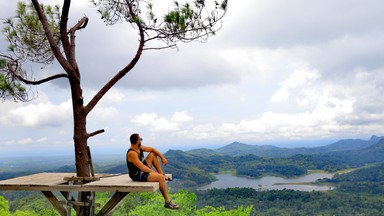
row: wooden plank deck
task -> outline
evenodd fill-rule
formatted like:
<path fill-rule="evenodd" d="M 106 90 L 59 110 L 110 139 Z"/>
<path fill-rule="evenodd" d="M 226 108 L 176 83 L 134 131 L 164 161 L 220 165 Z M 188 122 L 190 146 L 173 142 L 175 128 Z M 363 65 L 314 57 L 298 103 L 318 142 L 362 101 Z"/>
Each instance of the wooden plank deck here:
<path fill-rule="evenodd" d="M 111 174 L 97 174 L 94 176 L 100 178 L 100 180 L 87 183 L 80 185 L 69 185 L 67 181 L 64 180 L 65 177 L 71 177 L 76 175 L 72 173 L 39 173 L 37 174 L 29 175 L 0 181 L 0 190 L 14 190 L 37 191 L 77 191 L 100 192 L 153 192 L 159 189 L 159 183 L 155 182 L 135 182 L 130 179 L 128 174 L 115 175 Z"/>

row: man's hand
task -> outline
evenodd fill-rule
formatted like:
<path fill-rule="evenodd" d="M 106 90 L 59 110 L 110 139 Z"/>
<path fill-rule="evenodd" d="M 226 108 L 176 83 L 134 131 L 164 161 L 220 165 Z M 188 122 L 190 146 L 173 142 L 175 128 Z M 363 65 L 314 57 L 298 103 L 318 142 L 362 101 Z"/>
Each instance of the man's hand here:
<path fill-rule="evenodd" d="M 167 159 L 163 157 L 161 160 L 163 165 L 166 166 L 167 164 Z"/>

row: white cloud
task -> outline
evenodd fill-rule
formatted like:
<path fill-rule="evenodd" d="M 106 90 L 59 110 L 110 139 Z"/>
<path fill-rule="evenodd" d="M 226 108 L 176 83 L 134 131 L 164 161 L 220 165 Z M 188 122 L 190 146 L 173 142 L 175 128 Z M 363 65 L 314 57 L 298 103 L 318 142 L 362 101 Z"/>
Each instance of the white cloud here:
<path fill-rule="evenodd" d="M 123 92 L 116 88 L 112 88 L 106 93 L 100 101 L 101 104 L 114 105 L 119 103 L 123 101 L 125 97 L 125 95 Z M 92 90 L 89 94 L 89 100 L 91 100 L 97 93 L 97 91 Z"/>
<path fill-rule="evenodd" d="M 22 139 L 18 141 L 18 143 L 23 145 L 30 144 L 34 141 L 30 138 L 24 138 L 26 139 Z"/>
<path fill-rule="evenodd" d="M 180 129 L 180 126 L 184 123 L 191 121 L 193 118 L 189 116 L 186 112 L 175 112 L 171 117 L 169 120 L 164 117 L 160 117 L 155 113 L 143 113 L 135 117 L 132 121 L 134 123 L 139 125 L 140 126 L 144 126 L 149 128 L 150 130 L 155 131 L 174 131 Z"/>
<path fill-rule="evenodd" d="M 143 113 L 133 118 L 132 122 L 138 125 L 143 127 L 147 127 L 150 131 L 155 131 L 159 132 L 164 131 L 175 131 L 179 129 L 179 122 L 175 122 L 171 120 L 169 120 L 163 117 L 159 117 L 156 113 Z M 185 118 L 185 116 L 181 116 L 180 114 L 174 114 L 174 116 L 173 120 L 181 120 L 177 117 L 181 117 Z"/>
<path fill-rule="evenodd" d="M 143 102 L 156 100 L 157 96 L 156 96 L 152 94 L 138 94 L 140 95 L 136 95 L 127 99 L 128 101 L 137 102 Z"/>
<path fill-rule="evenodd" d="M 38 139 L 35 141 L 38 143 L 43 143 L 47 141 L 49 139 L 46 137 L 42 137 Z"/>
<path fill-rule="evenodd" d="M 50 102 L 39 102 L 35 104 L 31 103 L 23 106 L 19 106 L 14 109 L 8 110 L 2 115 L 1 120 L 2 118 L 1 124 L 6 125 L 12 127 L 27 127 L 50 126 L 58 126 L 62 125 L 68 121 L 71 113 L 71 104 L 69 100 L 58 105 L 51 104 Z"/>
<path fill-rule="evenodd" d="M 172 115 L 171 120 L 173 122 L 180 123 L 187 122 L 192 120 L 192 117 L 190 116 L 185 112 L 176 112 Z"/>
<path fill-rule="evenodd" d="M 288 101 L 290 97 L 289 91 L 288 89 L 283 87 L 283 88 L 278 89 L 273 95 L 270 100 L 270 102 L 278 103 Z"/>
<path fill-rule="evenodd" d="M 304 89 L 309 88 L 320 78 L 320 75 L 318 71 L 313 69 L 309 69 L 308 66 L 304 65 L 300 65 L 299 68 L 294 70 L 292 74 L 291 74 L 287 77 L 285 79 L 282 83 L 280 88 L 274 93 L 270 100 L 270 102 L 277 103 L 285 102 L 289 100 L 290 99 L 291 91 L 300 88 Z"/>

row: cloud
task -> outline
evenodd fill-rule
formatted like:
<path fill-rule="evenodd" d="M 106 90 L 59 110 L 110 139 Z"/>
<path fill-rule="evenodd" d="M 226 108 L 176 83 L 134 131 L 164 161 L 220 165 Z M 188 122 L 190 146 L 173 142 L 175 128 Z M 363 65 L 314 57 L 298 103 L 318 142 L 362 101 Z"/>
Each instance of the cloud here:
<path fill-rule="evenodd" d="M 42 137 L 38 139 L 35 141 L 38 143 L 44 143 L 49 139 L 46 137 Z"/>
<path fill-rule="evenodd" d="M 26 105 L 17 107 L 13 109 L 6 110 L 0 118 L 2 125 L 10 127 L 58 127 L 68 122 L 70 118 L 71 112 L 71 101 L 66 101 L 58 105 L 55 105 L 49 102 L 44 102 L 30 103 Z"/>
<path fill-rule="evenodd" d="M 382 5 L 381 0 L 373 0 L 368 4 L 362 1 L 357 1 L 351 2 L 346 0 L 334 1 L 323 1 L 319 0 L 310 2 L 303 0 L 295 0 L 287 2 L 283 2 L 276 0 L 258 0 L 246 2 L 249 4 L 237 4 L 229 6 L 229 13 L 226 21 L 230 23 L 229 26 L 224 26 L 224 31 L 237 32 L 231 40 L 227 39 L 228 42 L 233 43 L 237 46 L 243 45 L 248 46 L 250 45 L 274 48 L 315 45 L 325 44 L 337 38 L 342 38 L 348 35 L 362 35 L 374 32 L 381 32 L 379 29 L 380 23 L 376 20 L 381 20 L 384 16 L 380 9 Z M 240 25 L 235 25 L 238 21 L 238 17 L 242 17 Z M 231 36 L 227 33 L 226 36 Z"/>
<path fill-rule="evenodd" d="M 113 105 L 121 103 L 124 99 L 125 98 L 125 94 L 123 92 L 116 88 L 112 88 L 106 93 L 100 101 L 100 103 L 104 104 L 105 105 Z M 89 97 L 90 99 L 94 97 L 98 92 L 97 92 L 93 90 L 89 93 Z"/>
<path fill-rule="evenodd" d="M 275 92 L 270 100 L 270 102 L 272 102 L 276 103 L 288 101 L 290 97 L 290 91 L 295 89 L 301 87 L 304 89 L 307 89 L 303 87 L 310 87 L 312 84 L 318 80 L 320 76 L 318 71 L 309 69 L 308 68 L 307 66 L 298 66 L 301 67 L 297 69 L 291 74 L 287 77 L 285 79 L 281 85 L 281 87 Z"/>
<path fill-rule="evenodd" d="M 151 131 L 155 131 L 159 132 L 164 131 L 175 131 L 179 130 L 182 123 L 188 122 L 192 120 L 192 116 L 191 118 L 187 113 L 183 112 L 175 112 L 169 120 L 164 117 L 160 117 L 155 113 L 143 113 L 135 117 L 135 118 L 131 121 L 139 126 L 140 126 L 148 128 Z"/>
<path fill-rule="evenodd" d="M 190 116 L 185 112 L 176 112 L 172 115 L 171 120 L 173 122 L 181 123 L 185 122 L 188 122 L 192 120 L 193 118 Z"/>
<path fill-rule="evenodd" d="M 31 138 L 28 138 L 20 140 L 19 139 L 18 143 L 23 145 L 30 144 L 31 144 L 33 140 Z"/>

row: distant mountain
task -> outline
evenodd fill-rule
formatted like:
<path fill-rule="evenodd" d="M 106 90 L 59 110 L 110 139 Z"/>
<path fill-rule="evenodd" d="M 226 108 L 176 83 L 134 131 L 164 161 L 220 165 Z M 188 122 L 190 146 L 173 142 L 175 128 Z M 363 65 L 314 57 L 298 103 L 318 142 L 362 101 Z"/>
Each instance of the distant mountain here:
<path fill-rule="evenodd" d="M 355 139 L 346 139 L 340 140 L 332 144 L 324 146 L 312 148 L 315 150 L 319 152 L 328 152 L 337 151 L 356 150 L 363 149 L 379 142 L 384 137 L 380 137 L 373 135 L 369 140 Z"/>
<path fill-rule="evenodd" d="M 187 151 L 189 153 L 194 155 L 203 157 L 207 157 L 215 155 L 220 155 L 220 153 L 219 153 L 215 150 L 210 149 L 206 148 L 197 148 L 199 149 L 195 149 Z"/>
<path fill-rule="evenodd" d="M 355 139 L 346 139 L 340 140 L 336 142 L 325 146 L 315 147 L 288 148 L 283 148 L 270 145 L 251 145 L 238 142 L 234 142 L 230 144 L 220 148 L 214 150 L 205 148 L 192 150 L 186 152 L 191 154 L 203 157 L 207 157 L 215 155 L 224 155 L 239 156 L 251 154 L 261 157 L 275 158 L 282 157 L 287 157 L 299 154 L 321 154 L 333 152 L 340 152 L 356 150 L 360 150 L 376 144 L 384 137 L 372 136 L 369 140 Z"/>
<path fill-rule="evenodd" d="M 250 145 L 237 142 L 233 143 L 228 145 L 220 148 L 215 151 L 219 153 L 219 154 L 224 155 L 240 156 L 242 155 L 253 154 L 257 156 L 264 157 L 277 157 L 288 156 L 287 151 L 288 149 L 284 148 L 280 148 L 275 146 L 267 145 Z"/>
<path fill-rule="evenodd" d="M 373 163 L 382 162 L 384 159 L 384 138 L 381 138 L 378 142 L 374 144 L 363 149 L 358 150 L 349 152 L 346 152 L 346 154 L 351 153 L 349 156 L 351 161 L 361 162 L 362 164 Z"/>

